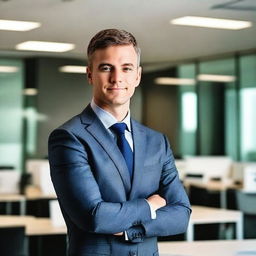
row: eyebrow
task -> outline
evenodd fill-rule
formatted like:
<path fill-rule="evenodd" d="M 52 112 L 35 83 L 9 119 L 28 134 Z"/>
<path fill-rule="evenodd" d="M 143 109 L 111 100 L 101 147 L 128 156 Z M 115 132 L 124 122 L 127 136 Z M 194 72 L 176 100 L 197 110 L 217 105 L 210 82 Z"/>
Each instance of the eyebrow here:
<path fill-rule="evenodd" d="M 113 65 L 109 63 L 102 63 L 100 64 L 99 64 L 98 68 L 100 68 L 104 66 L 108 66 L 113 67 Z M 131 63 L 125 63 L 120 66 L 129 66 L 133 67 L 135 66 Z"/>
<path fill-rule="evenodd" d="M 121 65 L 123 66 L 135 66 L 131 63 L 125 63 L 123 64 Z"/>
<path fill-rule="evenodd" d="M 99 64 L 98 68 L 102 67 L 103 66 L 113 66 L 111 64 L 107 63 L 103 63 Z"/>

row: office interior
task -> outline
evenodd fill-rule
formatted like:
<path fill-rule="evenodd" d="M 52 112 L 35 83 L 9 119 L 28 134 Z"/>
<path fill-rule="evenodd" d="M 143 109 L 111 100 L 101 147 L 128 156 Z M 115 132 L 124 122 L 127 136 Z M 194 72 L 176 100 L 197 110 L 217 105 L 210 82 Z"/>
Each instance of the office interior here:
<path fill-rule="evenodd" d="M 101 1 L 65 0 L 52 1 L 44 0 L 7 0 L 0 3 L 0 255 L 53 256 L 64 255 L 67 247 L 66 229 L 50 178 L 49 167 L 47 159 L 47 144 L 49 133 L 71 117 L 79 113 L 90 103 L 92 90 L 86 79 L 86 46 L 93 35 L 98 31 L 105 28 L 117 27 L 134 33 L 142 49 L 142 80 L 132 99 L 131 106 L 131 113 L 134 119 L 167 135 L 171 144 L 180 178 L 189 196 L 193 210 L 190 224 L 187 232 L 176 236 L 159 238 L 159 247 L 160 255 L 256 255 L 256 71 L 256 2 L 251 0 L 229 1 L 222 0 L 200 1 L 177 0 L 171 1 L 132 1 L 119 3 L 113 0 L 105 2 Z M 245 29 L 230 29 L 176 25 L 172 20 L 184 16 L 198 16 L 246 21 Z M 20 50 L 16 45 L 30 40 L 72 43 L 74 47 L 65 52 L 52 52 L 45 50 Z M 1 20 L 35 21 L 41 24 L 30 31 L 16 31 L 4 29 Z M 67 66 L 80 67 L 80 71 L 64 71 Z"/>

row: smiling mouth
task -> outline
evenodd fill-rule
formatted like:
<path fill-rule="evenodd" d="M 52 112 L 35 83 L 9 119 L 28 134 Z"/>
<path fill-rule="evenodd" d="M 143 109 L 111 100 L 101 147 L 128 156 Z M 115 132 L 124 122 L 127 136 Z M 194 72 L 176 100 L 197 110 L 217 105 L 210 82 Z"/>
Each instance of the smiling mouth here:
<path fill-rule="evenodd" d="M 120 90 L 126 90 L 128 88 L 121 88 L 117 87 L 119 88 L 115 87 L 111 87 L 113 88 L 107 88 L 107 90 L 119 91 Z"/>

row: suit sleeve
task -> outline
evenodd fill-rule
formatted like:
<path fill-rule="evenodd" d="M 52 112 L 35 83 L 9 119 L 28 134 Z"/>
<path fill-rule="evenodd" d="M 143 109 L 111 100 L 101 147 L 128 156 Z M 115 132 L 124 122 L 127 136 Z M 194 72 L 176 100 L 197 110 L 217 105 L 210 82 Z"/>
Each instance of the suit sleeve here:
<path fill-rule="evenodd" d="M 176 167 L 175 168 L 174 158 L 167 139 L 164 135 L 163 139 L 164 151 L 164 157 L 163 166 L 160 183 L 159 190 L 160 195 L 166 199 L 167 205 L 161 208 L 156 211 L 156 219 L 145 221 L 143 221 L 141 225 L 132 227 L 126 231 L 130 240 L 136 242 L 142 242 L 144 237 L 165 236 L 173 235 L 185 232 L 188 224 L 191 211 L 190 208 L 190 204 L 186 193 L 183 186 L 180 181 Z"/>
<path fill-rule="evenodd" d="M 51 177 L 65 218 L 69 218 L 77 227 L 86 231 L 97 233 L 113 234 L 126 230 L 136 223 L 148 220 L 150 219 L 150 210 L 147 202 L 143 199 L 139 199 L 118 203 L 104 202 L 102 198 L 100 190 L 92 172 L 88 155 L 86 148 L 74 135 L 63 129 L 58 129 L 53 131 L 49 138 L 49 158 L 51 173 Z"/>

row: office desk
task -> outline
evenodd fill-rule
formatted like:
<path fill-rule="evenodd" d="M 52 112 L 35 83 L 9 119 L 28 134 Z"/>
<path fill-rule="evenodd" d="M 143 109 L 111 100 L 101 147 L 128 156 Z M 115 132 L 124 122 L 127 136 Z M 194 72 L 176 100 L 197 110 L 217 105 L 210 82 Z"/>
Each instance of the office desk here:
<path fill-rule="evenodd" d="M 57 198 L 56 194 L 46 194 L 48 195 L 43 194 L 41 190 L 38 187 L 30 185 L 29 187 L 28 185 L 25 191 L 27 201 L 28 200 L 33 200 L 50 199 L 55 199 Z"/>
<path fill-rule="evenodd" d="M 255 256 L 256 254 L 256 239 L 251 240 L 232 240 L 206 241 L 184 242 L 159 242 L 158 244 L 160 256 L 244 256 L 248 255 Z"/>
<path fill-rule="evenodd" d="M 48 218 L 34 218 L 26 227 L 26 233 L 28 236 L 32 236 L 53 235 L 67 234 L 67 230 L 66 226 L 57 227 L 52 225 L 52 223 L 50 219 Z"/>
<path fill-rule="evenodd" d="M 42 253 L 45 240 L 44 239 L 45 236 L 54 235 L 58 235 L 58 240 L 60 237 L 59 235 L 66 235 L 67 231 L 66 227 L 57 227 L 53 226 L 49 218 L 38 218 L 31 216 L 10 216 L 2 215 L 0 218 L 0 227 L 25 227 L 25 232 L 26 236 L 25 243 L 25 247 L 30 253 L 30 255 L 37 255 L 35 256 L 46 255 Z M 61 239 L 62 242 L 56 250 L 58 251 L 57 255 L 65 255 L 66 247 L 66 237 Z M 51 240 L 56 241 L 56 237 L 52 238 L 46 237 L 47 241 Z M 30 246 L 32 243 L 32 247 Z"/>
<path fill-rule="evenodd" d="M 36 217 L 30 216 L 21 216 L 9 215 L 11 216 L 5 215 L 0 215 L 0 228 L 3 227 L 10 227 L 21 226 L 25 226 L 25 227 L 31 224 L 35 218 Z"/>
<path fill-rule="evenodd" d="M 14 202 L 19 202 L 20 204 L 20 215 L 25 215 L 26 211 L 26 199 L 24 195 L 16 194 L 0 194 L 0 202 L 5 202 L 6 204 L 6 214 L 9 215 L 11 214 L 11 203 Z"/>
<path fill-rule="evenodd" d="M 236 225 L 236 238 L 239 239 L 243 239 L 243 216 L 242 212 L 233 210 L 230 210 L 215 208 L 199 206 L 192 206 L 192 212 L 188 227 L 186 234 L 186 237 L 187 241 L 193 241 L 194 239 L 194 225 L 202 224 L 221 223 L 235 223 Z"/>
<path fill-rule="evenodd" d="M 6 215 L 11 215 L 11 203 L 14 202 L 19 202 L 20 204 L 20 215 L 25 215 L 26 213 L 26 201 L 29 200 L 40 200 L 47 199 L 49 200 L 58 198 L 55 196 L 57 195 L 44 195 L 41 193 L 35 193 L 33 194 L 26 195 L 16 194 L 0 194 L 0 202 L 6 203 Z"/>
<path fill-rule="evenodd" d="M 25 228 L 25 232 L 27 236 L 46 235 L 51 235 L 66 234 L 67 230 L 65 226 L 61 227 L 57 227 L 53 226 L 50 219 L 48 218 L 38 218 L 31 216 L 9 216 L 1 215 L 0 218 L 0 228 L 3 227 L 7 227 L 24 226 Z"/>
<path fill-rule="evenodd" d="M 208 190 L 215 191 L 223 191 L 229 189 L 238 189 L 242 188 L 242 185 L 235 184 L 231 181 L 233 180 L 226 181 L 228 182 L 210 180 L 206 182 L 200 181 L 202 180 L 198 180 L 194 179 L 196 180 L 184 180 L 184 185 L 187 187 L 192 186 L 190 185 L 196 186 L 202 188 L 204 188 Z"/>
<path fill-rule="evenodd" d="M 227 198 L 226 191 L 229 189 L 240 189 L 242 188 L 242 184 L 238 185 L 239 184 L 234 184 L 232 180 L 226 181 L 227 182 L 219 181 L 215 181 L 209 180 L 211 181 L 203 182 L 201 179 L 197 180 L 190 180 L 192 179 L 186 180 L 186 178 L 183 182 L 184 185 L 188 191 L 189 193 L 190 186 L 194 186 L 200 188 L 207 189 L 205 190 L 211 191 L 220 192 L 220 202 L 221 208 L 227 208 Z"/>

